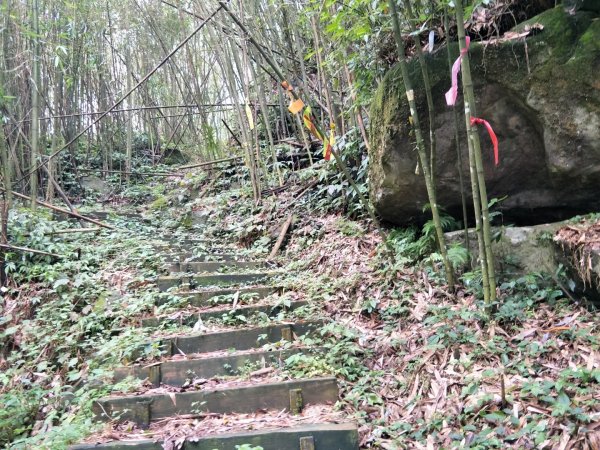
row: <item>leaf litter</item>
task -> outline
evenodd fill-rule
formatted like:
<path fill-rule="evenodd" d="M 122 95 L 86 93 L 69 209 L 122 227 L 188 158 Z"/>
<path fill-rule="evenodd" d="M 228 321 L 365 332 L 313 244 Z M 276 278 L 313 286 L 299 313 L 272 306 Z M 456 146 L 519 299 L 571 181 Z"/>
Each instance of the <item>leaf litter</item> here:
<path fill-rule="evenodd" d="M 303 409 L 302 413 L 295 415 L 285 411 L 267 410 L 260 410 L 250 414 L 223 414 L 203 413 L 178 416 L 152 422 L 148 429 L 140 429 L 135 424 L 127 422 L 114 426 L 109 424 L 100 432 L 90 437 L 84 442 L 98 444 L 118 440 L 123 442 L 150 439 L 156 442 L 161 441 L 164 449 L 172 450 L 180 449 L 185 441 L 195 442 L 202 438 L 217 435 L 245 432 L 271 430 L 317 423 L 341 423 L 345 421 L 344 415 L 329 405 L 309 405 Z"/>
<path fill-rule="evenodd" d="M 425 265 L 399 267 L 393 271 L 380 270 L 386 264 L 375 257 L 379 237 L 373 232 L 348 237 L 339 230 L 340 217 L 328 216 L 317 221 L 322 236 L 318 244 L 307 248 L 293 239 L 287 252 L 303 262 L 302 269 L 311 271 L 315 276 L 310 285 L 297 289 L 294 299 L 317 295 L 326 300 L 322 308 L 339 323 L 356 332 L 356 344 L 365 350 L 364 369 L 357 380 L 343 383 L 342 401 L 345 410 L 360 421 L 361 448 L 461 448 L 480 445 L 507 448 L 600 449 L 600 359 L 599 320 L 593 312 L 560 296 L 556 301 L 546 301 L 548 292 L 557 293 L 551 288 L 534 287 L 533 277 L 524 277 L 520 282 L 531 290 L 532 302 L 513 316 L 508 311 L 516 291 L 510 284 L 502 293 L 502 300 L 507 306 L 499 308 L 494 320 L 486 320 L 481 303 L 468 290 L 450 294 Z M 308 232 L 307 225 L 298 232 Z"/>

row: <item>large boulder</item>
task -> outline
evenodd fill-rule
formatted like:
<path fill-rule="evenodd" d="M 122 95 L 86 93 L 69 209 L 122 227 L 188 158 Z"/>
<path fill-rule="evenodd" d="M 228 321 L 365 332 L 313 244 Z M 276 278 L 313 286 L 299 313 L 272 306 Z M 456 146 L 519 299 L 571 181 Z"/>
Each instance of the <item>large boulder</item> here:
<path fill-rule="evenodd" d="M 526 38 L 488 45 L 472 43 L 470 53 L 478 115 L 488 120 L 496 131 L 500 144 L 500 165 L 494 167 L 490 141 L 485 131 L 480 131 L 489 199 L 507 197 L 500 205 L 505 218 L 527 224 L 559 220 L 581 213 L 600 210 L 600 22 L 597 11 L 585 10 L 566 12 L 560 5 L 517 27 L 522 30 L 527 24 L 542 23 L 543 30 Z M 399 224 L 427 219 L 422 210 L 428 201 L 422 175 L 416 174 L 417 156 L 409 122 L 409 112 L 399 67 L 394 67 L 386 76 L 378 88 L 371 109 L 370 194 L 378 213 L 388 222 Z M 453 111 L 445 104 L 444 93 L 450 86 L 446 48 L 427 56 L 436 110 L 437 163 L 435 169 L 439 205 L 459 218 L 461 199 L 458 177 Z M 426 137 L 428 126 L 426 104 L 419 67 L 413 60 L 411 70 L 421 120 Z M 463 110 L 460 94 L 457 110 L 461 127 L 460 140 L 463 150 L 465 185 L 470 192 Z M 457 56 L 458 50 L 455 43 L 451 52 Z"/>

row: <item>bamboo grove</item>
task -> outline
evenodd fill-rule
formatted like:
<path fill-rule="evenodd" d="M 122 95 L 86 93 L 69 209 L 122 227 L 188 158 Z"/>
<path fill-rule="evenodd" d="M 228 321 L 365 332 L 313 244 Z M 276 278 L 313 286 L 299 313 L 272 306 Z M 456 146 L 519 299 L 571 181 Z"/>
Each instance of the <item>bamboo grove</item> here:
<path fill-rule="evenodd" d="M 398 61 L 405 67 L 407 58 L 418 58 L 427 91 L 428 121 L 421 121 L 411 98 L 412 86 L 407 70 L 402 69 L 419 158 L 419 170 L 423 173 L 448 283 L 454 285 L 453 268 L 448 261 L 435 193 L 436 149 L 433 106 L 422 44 L 427 38 L 427 28 L 436 29 L 438 41 L 445 41 L 450 25 L 456 29 L 464 49 L 463 4 L 438 1 L 293 0 L 284 2 L 251 0 L 217 1 L 142 0 L 69 2 L 62 0 L 1 0 L 0 47 L 0 154 L 2 165 L 2 221 L 5 225 L 13 191 L 28 198 L 33 209 L 39 201 L 63 203 L 72 210 L 67 189 L 90 170 L 100 174 L 120 173 L 125 183 L 135 171 L 150 170 L 172 149 L 183 150 L 199 162 L 242 156 L 248 169 L 255 199 L 260 200 L 262 187 L 282 185 L 285 178 L 278 163 L 277 144 L 293 141 L 313 165 L 320 153 L 314 151 L 316 133 L 307 126 L 308 119 L 326 143 L 328 134 L 336 136 L 332 162 L 355 189 L 376 224 L 376 216 L 345 165 L 357 162 L 343 156 L 344 144 L 353 138 L 366 153 L 369 148 L 369 106 L 374 90 L 386 71 Z M 469 139 L 462 148 L 457 138 L 457 159 L 470 158 L 473 211 L 463 198 L 464 224 L 468 216 L 475 217 L 486 301 L 494 301 L 495 291 L 493 260 L 491 255 L 489 221 L 478 137 L 469 119 L 475 110 L 467 56 L 462 66 L 466 109 L 465 116 Z M 313 110 L 309 117 L 301 110 L 290 112 L 289 104 L 299 100 Z M 143 168 L 134 155 L 142 148 L 147 158 Z M 455 110 L 457 129 L 463 123 Z M 467 4 L 467 16 L 475 5 Z"/>

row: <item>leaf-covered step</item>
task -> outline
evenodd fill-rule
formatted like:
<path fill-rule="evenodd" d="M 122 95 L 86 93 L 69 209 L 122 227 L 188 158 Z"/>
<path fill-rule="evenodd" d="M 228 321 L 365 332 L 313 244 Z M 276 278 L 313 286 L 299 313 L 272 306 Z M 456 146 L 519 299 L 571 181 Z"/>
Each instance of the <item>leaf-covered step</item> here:
<path fill-rule="evenodd" d="M 184 442 L 180 450 L 232 450 L 245 444 L 255 447 L 260 447 L 264 450 L 359 450 L 359 438 L 356 423 L 347 422 L 343 423 L 332 423 L 310 424 L 286 428 L 239 432 L 207 436 L 194 436 Z M 146 439 L 98 444 L 83 444 L 72 446 L 70 450 L 92 450 L 96 449 L 105 450 L 162 450 L 166 448 L 179 448 L 177 447 L 167 447 L 164 442 Z"/>
<path fill-rule="evenodd" d="M 184 261 L 196 261 L 200 262 L 221 261 L 238 261 L 250 259 L 250 256 L 242 253 L 233 253 L 231 248 L 222 248 L 219 250 L 215 248 L 211 248 L 210 253 L 204 252 L 195 252 L 178 249 L 174 249 L 164 258 L 168 263 Z"/>
<path fill-rule="evenodd" d="M 196 273 L 219 272 L 226 270 L 237 269 L 260 269 L 266 266 L 265 262 L 261 261 L 194 261 L 190 262 L 174 262 L 169 264 L 168 270 L 172 273 L 178 273 L 182 272 L 187 273 Z"/>
<path fill-rule="evenodd" d="M 281 288 L 268 286 L 257 286 L 255 287 L 215 289 L 211 289 L 191 292 L 175 292 L 176 295 L 186 299 L 186 303 L 192 306 L 201 307 L 217 304 L 223 304 L 232 303 L 237 294 L 239 300 L 247 301 L 249 298 L 257 300 L 262 299 L 277 292 L 281 291 Z M 169 301 L 168 297 L 161 296 L 156 299 L 156 305 L 161 306 Z"/>
<path fill-rule="evenodd" d="M 304 347 L 293 347 L 279 350 L 239 351 L 231 352 L 222 352 L 202 355 L 189 359 L 174 359 L 160 362 L 149 365 L 136 365 L 115 369 L 113 378 L 114 382 L 119 382 L 129 376 L 143 380 L 148 379 L 153 386 L 158 386 L 162 383 L 171 386 L 182 386 L 189 379 L 206 379 L 222 375 L 234 375 L 239 374 L 241 369 L 245 368 L 249 365 L 260 363 L 269 366 L 279 366 L 292 355 L 301 354 L 321 353 L 321 348 L 311 349 Z"/>
<path fill-rule="evenodd" d="M 275 343 L 282 340 L 291 341 L 298 337 L 307 335 L 321 329 L 323 325 L 323 321 L 303 321 L 290 324 L 277 324 L 260 327 L 238 329 L 193 335 L 179 336 L 164 338 L 159 341 L 149 342 L 148 347 L 158 345 L 169 356 L 180 354 L 208 353 L 227 349 L 246 350 L 260 347 L 268 343 Z"/>
<path fill-rule="evenodd" d="M 167 259 L 167 263 L 199 262 L 229 262 L 249 260 L 249 256 L 247 255 L 236 253 L 207 253 L 197 254 L 193 255 L 189 253 L 183 252 L 179 254 L 174 254 L 174 257 L 171 259 Z M 187 258 L 184 257 L 189 254 L 190 256 Z"/>
<path fill-rule="evenodd" d="M 171 239 L 153 238 L 149 243 L 156 248 L 164 249 L 183 250 L 187 250 L 198 247 L 205 248 L 211 248 L 222 244 L 221 242 L 200 238 L 193 238 L 177 240 L 178 239 Z"/>
<path fill-rule="evenodd" d="M 285 411 L 300 412 L 305 405 L 312 404 L 335 403 L 338 399 L 338 387 L 335 377 L 324 377 L 273 383 L 262 383 L 239 387 L 228 387 L 221 389 L 202 390 L 190 392 L 174 392 L 118 397 L 109 397 L 97 400 L 93 407 L 97 419 L 105 421 L 130 421 L 142 426 L 148 426 L 151 421 L 179 415 L 204 412 L 221 414 L 230 413 L 248 413 L 262 409 L 272 409 Z"/>
<path fill-rule="evenodd" d="M 192 288 L 206 286 L 221 286 L 242 284 L 255 283 L 265 280 L 277 274 L 269 272 L 258 272 L 254 273 L 232 274 L 215 274 L 205 275 L 183 276 L 166 276 L 158 277 L 156 281 L 159 290 L 164 291 L 174 287 L 186 285 Z"/>
<path fill-rule="evenodd" d="M 205 321 L 211 319 L 215 319 L 240 316 L 247 317 L 257 314 L 262 313 L 269 317 L 274 317 L 283 311 L 287 311 L 291 312 L 308 304 L 308 301 L 294 301 L 287 304 L 280 303 L 272 305 L 271 304 L 259 305 L 240 306 L 235 309 L 221 307 L 189 314 L 179 312 L 174 315 L 165 317 L 152 317 L 141 319 L 141 327 L 157 327 L 167 325 L 193 326 L 200 320 Z"/>

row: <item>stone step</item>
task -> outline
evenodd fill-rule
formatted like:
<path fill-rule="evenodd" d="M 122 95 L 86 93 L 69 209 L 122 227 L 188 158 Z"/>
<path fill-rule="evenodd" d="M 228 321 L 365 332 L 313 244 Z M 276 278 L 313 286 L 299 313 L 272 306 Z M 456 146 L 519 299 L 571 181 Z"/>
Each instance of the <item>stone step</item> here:
<path fill-rule="evenodd" d="M 230 269 L 260 269 L 265 267 L 266 263 L 263 261 L 194 261 L 190 262 L 173 262 L 169 264 L 168 271 L 172 273 L 202 273 L 219 272 Z"/>
<path fill-rule="evenodd" d="M 301 321 L 293 323 L 286 323 L 276 324 L 260 327 L 244 328 L 190 335 L 166 337 L 161 339 L 149 342 L 145 345 L 153 347 L 157 346 L 164 351 L 166 357 L 181 354 L 185 355 L 199 353 L 208 353 L 227 349 L 244 350 L 261 347 L 266 344 L 279 342 L 283 340 L 292 342 L 297 337 L 308 335 L 322 328 L 324 321 Z M 132 358 L 136 360 L 136 355 Z"/>
<path fill-rule="evenodd" d="M 293 312 L 295 310 L 308 304 L 308 301 L 297 301 L 289 303 L 289 307 L 283 304 L 268 305 L 257 305 L 241 306 L 233 310 L 229 308 L 219 308 L 187 314 L 180 312 L 178 317 L 152 317 L 141 319 L 140 324 L 143 327 L 158 327 L 168 325 L 176 325 L 193 327 L 199 320 L 206 321 L 210 319 L 217 319 L 227 315 L 235 316 L 240 315 L 247 317 L 254 315 L 258 313 L 263 313 L 270 317 L 274 317 L 283 311 Z"/>
<path fill-rule="evenodd" d="M 97 420 L 108 421 L 130 421 L 140 426 L 148 426 L 151 421 L 184 414 L 191 414 L 200 412 L 221 414 L 234 413 L 250 413 L 261 409 L 287 411 L 299 413 L 305 405 L 332 404 L 338 400 L 338 386 L 334 376 L 279 382 L 266 382 L 238 387 L 234 384 L 220 389 L 211 389 L 183 392 L 151 393 L 129 396 L 116 396 L 99 399 L 93 404 L 93 410 Z"/>
<path fill-rule="evenodd" d="M 282 366 L 283 362 L 291 356 L 301 353 L 306 354 L 319 353 L 323 350 L 319 348 L 309 349 L 305 347 L 294 347 L 278 350 L 261 350 L 237 351 L 233 353 L 219 352 L 197 355 L 190 359 L 172 359 L 148 365 L 136 365 L 117 368 L 114 372 L 113 381 L 118 382 L 129 376 L 143 380 L 147 379 L 155 387 L 164 384 L 172 386 L 182 386 L 187 380 L 195 378 L 203 378 L 208 379 L 217 376 L 229 376 L 239 374 L 241 369 L 251 364 L 262 363 L 272 367 Z"/>
<path fill-rule="evenodd" d="M 235 295 L 238 293 L 239 299 L 247 301 L 248 298 L 259 300 L 275 293 L 279 293 L 282 288 L 267 286 L 257 286 L 253 287 L 236 288 L 220 289 L 211 289 L 199 291 L 187 292 L 174 292 L 179 297 L 185 298 L 188 305 L 199 307 L 212 306 L 210 305 L 232 303 Z M 170 301 L 168 297 L 162 296 L 155 301 L 157 307 Z"/>
<path fill-rule="evenodd" d="M 254 273 L 230 274 L 213 274 L 205 275 L 183 276 L 179 275 L 163 276 L 157 278 L 156 283 L 159 290 L 163 292 L 171 288 L 185 285 L 192 289 L 204 286 L 222 286 L 244 284 L 260 282 L 278 274 L 271 272 L 256 272 Z"/>
<path fill-rule="evenodd" d="M 184 442 L 180 450 L 232 450 L 239 446 L 247 444 L 267 450 L 359 450 L 359 438 L 356 424 L 351 422 L 338 423 L 307 424 L 294 427 L 230 433 L 208 436 L 195 436 L 191 439 Z M 164 450 L 163 442 L 150 439 L 111 442 L 100 444 L 81 444 L 70 447 L 70 450 L 92 450 L 96 449 L 105 450 Z"/>

